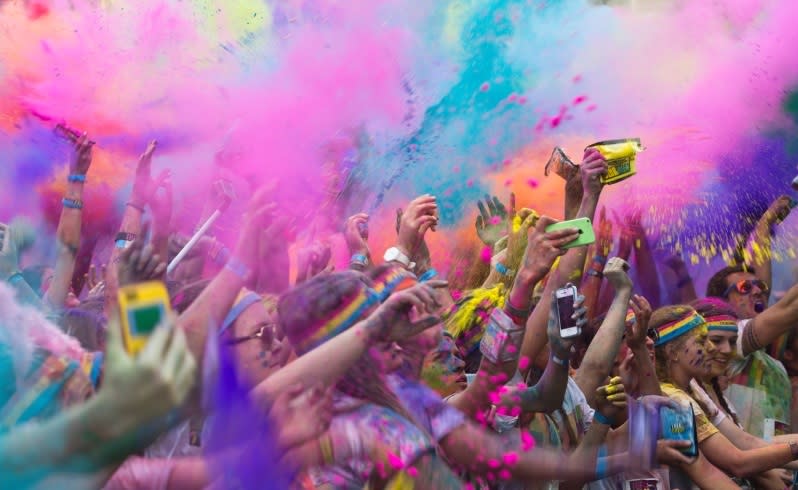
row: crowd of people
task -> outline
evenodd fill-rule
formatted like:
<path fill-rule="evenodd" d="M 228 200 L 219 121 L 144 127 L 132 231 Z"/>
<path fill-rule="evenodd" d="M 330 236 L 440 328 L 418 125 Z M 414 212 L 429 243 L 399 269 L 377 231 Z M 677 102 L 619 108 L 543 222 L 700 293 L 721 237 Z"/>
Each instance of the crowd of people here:
<path fill-rule="evenodd" d="M 394 246 L 382 251 L 369 248 L 369 215 L 356 213 L 340 225 L 350 261 L 348 269 L 333 268 L 329 240 L 297 246 L 291 224 L 272 201 L 274 188 L 261 188 L 252 195 L 231 244 L 206 236 L 190 242 L 173 225 L 168 173 L 156 179 L 150 174 L 155 142 L 142 155 L 106 267 L 84 271 L 93 258 L 79 257 L 84 187 L 90 175 L 94 142 L 76 133 L 57 233 L 56 263 L 21 266 L 28 236 L 17 219 L 0 228 L 0 488 L 215 489 L 258 488 L 387 489 L 781 489 L 792 486 L 798 465 L 798 425 L 792 386 L 798 375 L 798 285 L 771 300 L 773 232 L 792 209 L 789 197 L 780 197 L 761 217 L 735 263 L 716 272 L 700 296 L 687 265 L 677 254 L 663 259 L 654 251 L 638 212 L 612 221 L 599 205 L 607 163 L 597 150 L 588 150 L 566 186 L 562 221 L 490 196 L 479 202 L 475 230 L 480 246 L 450 249 L 446 277 L 436 269 L 426 240 L 429 233 L 441 233 L 436 196 L 420 195 L 397 212 Z M 166 285 L 171 307 L 138 352 L 132 350 L 118 291 L 153 281 Z M 570 319 L 580 334 L 564 336 L 556 291 L 573 284 L 578 290 Z M 571 226 L 547 232 L 551 224 L 579 218 L 595 221 L 596 243 L 572 248 L 581 231 Z M 693 421 L 667 429 L 663 413 L 690 413 Z"/>

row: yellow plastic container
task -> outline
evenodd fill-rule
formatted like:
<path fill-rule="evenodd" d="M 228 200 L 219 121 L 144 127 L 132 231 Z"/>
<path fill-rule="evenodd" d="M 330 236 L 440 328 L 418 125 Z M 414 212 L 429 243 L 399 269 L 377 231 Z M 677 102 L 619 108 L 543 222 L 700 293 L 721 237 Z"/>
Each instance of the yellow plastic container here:
<path fill-rule="evenodd" d="M 608 165 L 608 169 L 606 175 L 602 176 L 601 181 L 604 184 L 613 184 L 624 180 L 636 174 L 636 167 L 635 165 L 637 153 L 644 150 L 638 137 L 625 139 L 611 140 L 598 142 L 588 146 L 586 149 L 595 148 L 603 155 Z"/>

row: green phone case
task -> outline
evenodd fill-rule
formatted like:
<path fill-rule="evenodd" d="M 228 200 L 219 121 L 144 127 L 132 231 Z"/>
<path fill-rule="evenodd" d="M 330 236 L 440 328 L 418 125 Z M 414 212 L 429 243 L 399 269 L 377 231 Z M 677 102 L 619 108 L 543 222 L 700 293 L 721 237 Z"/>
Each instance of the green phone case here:
<path fill-rule="evenodd" d="M 589 218 L 578 218 L 573 220 L 556 223 L 547 227 L 545 231 L 550 232 L 568 228 L 575 228 L 579 230 L 579 237 L 575 240 L 565 245 L 563 248 L 572 248 L 590 245 L 595 242 L 595 235 L 591 221 Z"/>

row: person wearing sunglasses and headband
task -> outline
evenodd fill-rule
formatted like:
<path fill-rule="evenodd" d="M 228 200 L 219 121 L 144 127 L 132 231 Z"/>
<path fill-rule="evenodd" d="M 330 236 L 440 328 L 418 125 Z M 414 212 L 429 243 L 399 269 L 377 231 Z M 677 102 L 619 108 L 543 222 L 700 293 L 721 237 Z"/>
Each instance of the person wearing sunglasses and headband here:
<path fill-rule="evenodd" d="M 707 296 L 722 299 L 732 306 L 738 317 L 736 351 L 743 359 L 730 365 L 729 384 L 725 394 L 739 410 L 739 422 L 747 432 L 761 438 L 783 435 L 791 424 L 790 406 L 792 401 L 791 383 L 782 364 L 777 360 L 783 353 L 785 342 L 781 342 L 798 324 L 798 285 L 792 286 L 780 300 L 767 308 L 768 286 L 757 277 L 756 271 L 746 266 L 740 265 L 724 268 L 711 278 L 707 287 Z M 773 357 L 764 351 L 769 347 L 774 347 L 770 351 Z"/>

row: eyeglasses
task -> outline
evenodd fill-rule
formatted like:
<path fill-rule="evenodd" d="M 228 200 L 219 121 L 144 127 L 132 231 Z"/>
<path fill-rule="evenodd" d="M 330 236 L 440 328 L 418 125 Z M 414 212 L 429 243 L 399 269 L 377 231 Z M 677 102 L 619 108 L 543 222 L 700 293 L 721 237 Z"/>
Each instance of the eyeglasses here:
<path fill-rule="evenodd" d="M 259 324 L 257 330 L 253 333 L 249 335 L 240 337 L 234 337 L 225 341 L 225 345 L 236 345 L 250 340 L 259 339 L 264 346 L 269 347 L 272 345 L 275 335 L 274 333 L 276 324 L 272 323 L 262 323 L 264 324 Z"/>
<path fill-rule="evenodd" d="M 768 294 L 769 288 L 765 282 L 758 280 L 741 280 L 729 286 L 724 293 L 724 297 L 728 297 L 731 292 L 735 291 L 742 295 L 746 295 L 750 294 L 755 286 L 764 294 Z"/>

